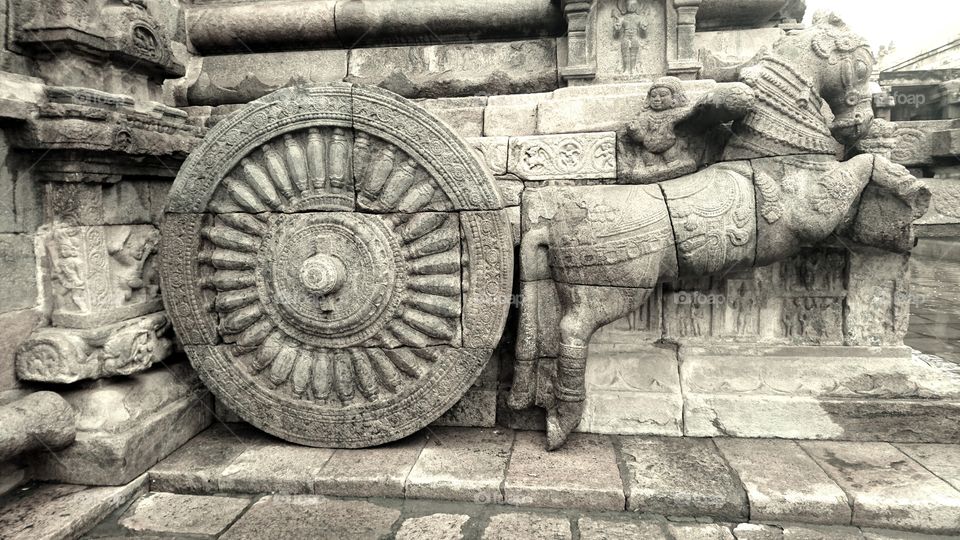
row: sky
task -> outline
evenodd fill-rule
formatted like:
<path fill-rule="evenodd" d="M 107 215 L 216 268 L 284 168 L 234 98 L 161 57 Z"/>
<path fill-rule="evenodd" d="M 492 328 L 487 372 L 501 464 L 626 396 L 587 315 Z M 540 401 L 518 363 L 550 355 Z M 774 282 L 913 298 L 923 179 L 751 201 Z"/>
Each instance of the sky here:
<path fill-rule="evenodd" d="M 814 13 L 820 10 L 829 10 L 838 14 L 852 29 L 870 41 L 876 48 L 893 42 L 897 49 L 883 63 L 888 67 L 925 51 L 947 43 L 960 36 L 960 0 L 807 0 L 806 22 L 810 21 Z"/>

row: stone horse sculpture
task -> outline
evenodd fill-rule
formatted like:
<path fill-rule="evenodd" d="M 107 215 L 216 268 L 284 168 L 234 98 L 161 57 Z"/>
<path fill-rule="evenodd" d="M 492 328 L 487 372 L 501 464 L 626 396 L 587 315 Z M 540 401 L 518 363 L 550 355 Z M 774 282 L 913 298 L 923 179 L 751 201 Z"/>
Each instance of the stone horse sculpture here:
<path fill-rule="evenodd" d="M 809 30 L 792 33 L 738 72 L 738 82 L 723 86 L 702 100 L 701 113 L 712 110 L 714 119 L 733 120 L 731 136 L 718 163 L 686 176 L 649 185 L 553 186 L 528 191 L 524 197 L 521 278 L 524 287 L 515 376 L 509 403 L 515 410 L 537 405 L 547 408 L 548 449 L 559 448 L 579 422 L 584 410 L 587 347 L 595 330 L 641 307 L 657 284 L 682 278 L 726 273 L 737 268 L 763 266 L 797 254 L 800 248 L 839 233 L 859 243 L 893 251 L 907 252 L 913 247 L 912 222 L 926 212 L 930 192 L 903 168 L 878 155 L 862 154 L 842 162 L 837 159 L 839 143 L 851 145 L 868 132 L 873 116 L 868 82 L 875 62 L 866 41 L 851 33 L 838 17 L 820 16 Z M 560 314 L 538 314 L 537 291 L 546 284 L 559 301 Z M 550 355 L 538 350 L 539 334 L 557 335 L 560 346 Z M 536 359 L 555 357 L 554 375 L 538 379 Z"/>

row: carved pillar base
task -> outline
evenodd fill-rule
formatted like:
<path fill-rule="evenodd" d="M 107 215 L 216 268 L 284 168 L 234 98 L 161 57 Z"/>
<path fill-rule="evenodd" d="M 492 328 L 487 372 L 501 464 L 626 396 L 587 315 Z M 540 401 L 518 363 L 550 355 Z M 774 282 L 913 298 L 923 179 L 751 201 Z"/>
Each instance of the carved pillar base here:
<path fill-rule="evenodd" d="M 588 19 L 595 0 L 564 0 L 563 7 L 568 26 L 568 32 L 566 42 L 566 64 L 560 68 L 560 76 L 564 81 L 577 80 L 592 80 L 596 75 L 597 71 L 595 46 L 591 41 L 591 34 L 588 28 Z"/>
<path fill-rule="evenodd" d="M 169 323 L 165 313 L 159 312 L 118 323 L 89 329 L 44 328 L 37 331 L 19 347 L 17 355 L 17 376 L 22 380 L 63 383 L 120 375 L 128 375 L 142 371 L 168 356 L 173 351 L 173 341 L 168 337 Z"/>

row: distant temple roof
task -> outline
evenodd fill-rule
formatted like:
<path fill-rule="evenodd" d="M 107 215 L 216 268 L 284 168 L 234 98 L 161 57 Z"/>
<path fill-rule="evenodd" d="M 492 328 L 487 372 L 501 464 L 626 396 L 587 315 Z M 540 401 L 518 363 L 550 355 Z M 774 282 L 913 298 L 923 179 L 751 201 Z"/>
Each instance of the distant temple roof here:
<path fill-rule="evenodd" d="M 880 83 L 886 85 L 906 86 L 936 84 L 960 77 L 960 37 L 941 46 L 922 53 L 888 68 L 882 70 L 880 74 Z"/>

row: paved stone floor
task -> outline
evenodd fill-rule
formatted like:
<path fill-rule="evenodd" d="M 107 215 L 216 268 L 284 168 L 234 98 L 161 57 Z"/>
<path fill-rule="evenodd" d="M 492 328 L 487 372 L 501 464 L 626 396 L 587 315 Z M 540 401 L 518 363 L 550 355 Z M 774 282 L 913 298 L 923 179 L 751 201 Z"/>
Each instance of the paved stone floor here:
<path fill-rule="evenodd" d="M 57 531 L 87 532 L 85 538 L 143 537 L 218 538 L 498 538 L 502 539 L 617 538 L 910 538 L 904 531 L 943 535 L 960 533 L 960 445 L 671 438 L 574 434 L 567 446 L 556 452 L 543 452 L 543 433 L 490 429 L 433 428 L 397 443 L 366 450 L 331 450 L 300 447 L 271 438 L 243 424 L 221 424 L 208 429 L 159 464 L 136 483 L 120 488 L 89 488 L 48 485 L 27 487 L 1 505 L 0 538 L 61 538 Z"/>

